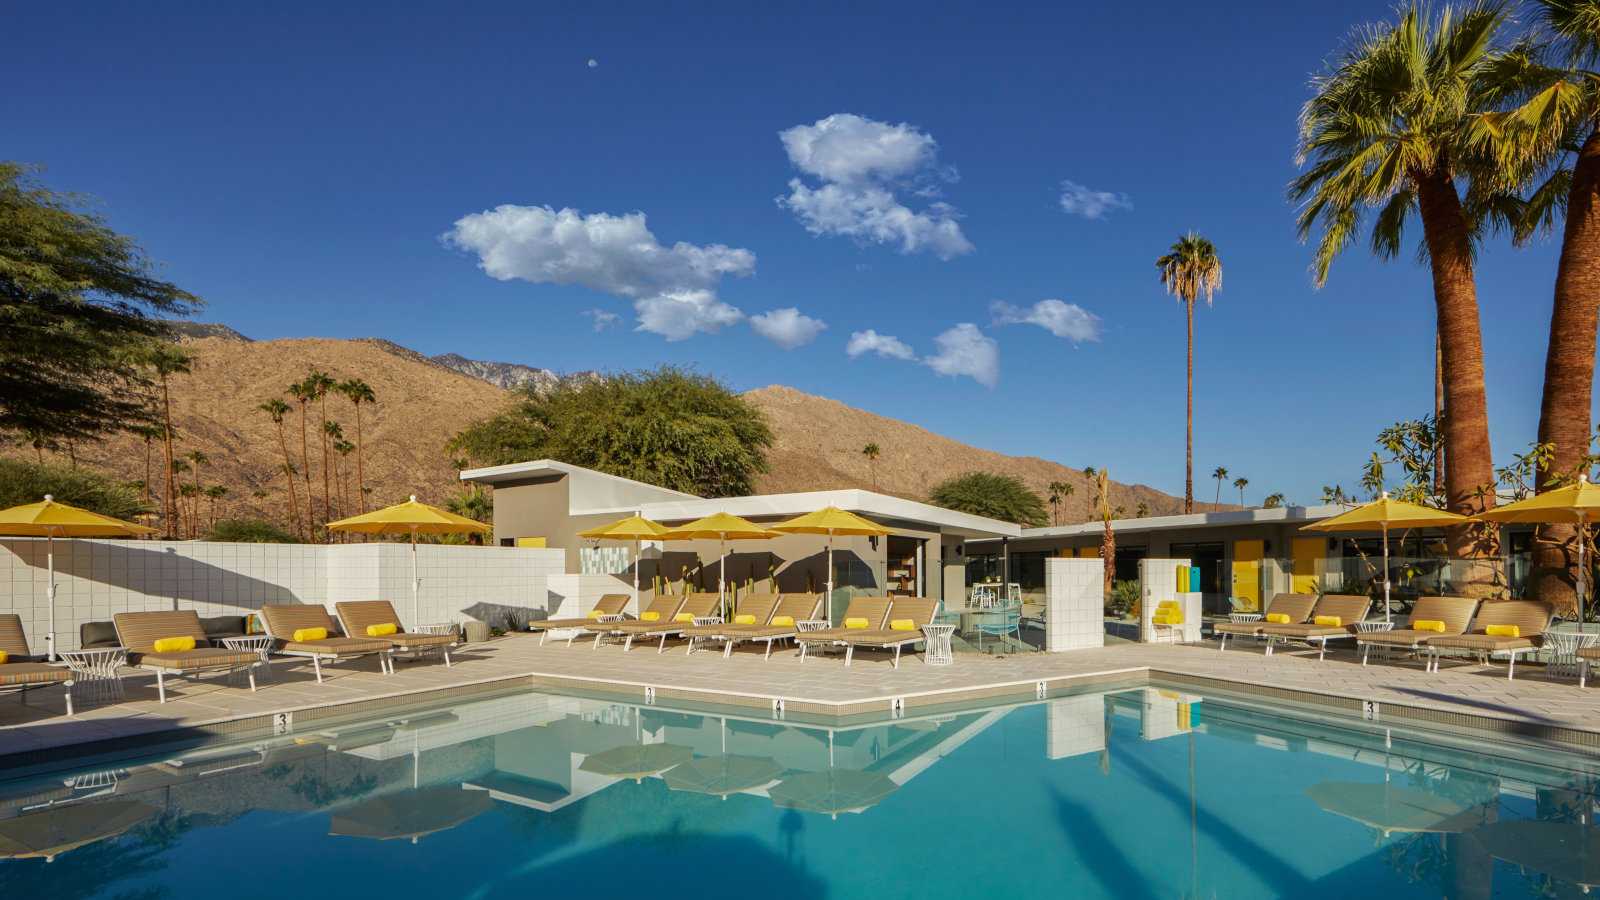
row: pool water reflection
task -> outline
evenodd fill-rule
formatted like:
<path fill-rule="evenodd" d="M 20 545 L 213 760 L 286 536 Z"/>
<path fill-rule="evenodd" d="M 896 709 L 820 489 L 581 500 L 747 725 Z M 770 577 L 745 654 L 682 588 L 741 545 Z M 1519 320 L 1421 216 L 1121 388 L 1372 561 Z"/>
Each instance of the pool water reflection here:
<path fill-rule="evenodd" d="M 0 785 L 0 888 L 23 897 L 279 897 L 288 894 L 499 898 L 580 895 L 884 897 L 1330 897 L 1374 889 L 1389 897 L 1575 896 L 1600 877 L 1594 762 L 1553 749 L 1529 752 L 1263 713 L 1234 702 L 1143 688 L 836 728 L 528 693 L 232 746 Z"/>

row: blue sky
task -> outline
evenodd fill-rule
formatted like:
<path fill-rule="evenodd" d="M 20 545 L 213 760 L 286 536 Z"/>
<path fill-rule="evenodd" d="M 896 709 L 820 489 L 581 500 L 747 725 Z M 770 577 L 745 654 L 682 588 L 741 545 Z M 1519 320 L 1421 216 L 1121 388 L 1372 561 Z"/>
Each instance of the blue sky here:
<path fill-rule="evenodd" d="M 568 370 L 690 364 L 741 389 L 782 382 L 1003 452 L 1038 455 L 1182 494 L 1184 324 L 1179 305 L 1161 292 L 1153 262 L 1180 233 L 1195 228 L 1217 243 L 1227 274 L 1215 308 L 1197 312 L 1196 496 L 1211 497 L 1214 465 L 1248 477 L 1251 503 L 1274 490 L 1305 503 L 1334 481 L 1351 488 L 1381 426 L 1431 411 L 1433 309 L 1427 272 L 1409 258 L 1383 264 L 1353 250 L 1314 291 L 1284 192 L 1306 80 L 1355 24 L 1388 15 L 1388 2 L 887 6 L 865 10 L 816 4 L 785 14 L 746 5 L 388 4 L 34 4 L 12 11 L 0 71 L 6 157 L 47 165 L 47 184 L 92 195 L 112 225 L 137 237 L 168 276 L 209 301 L 203 320 L 224 322 L 255 338 L 382 336 L 419 349 Z M 1534 437 L 1556 247 L 1546 241 L 1522 250 L 1488 246 L 1479 271 L 1495 454 L 1503 461 Z"/>

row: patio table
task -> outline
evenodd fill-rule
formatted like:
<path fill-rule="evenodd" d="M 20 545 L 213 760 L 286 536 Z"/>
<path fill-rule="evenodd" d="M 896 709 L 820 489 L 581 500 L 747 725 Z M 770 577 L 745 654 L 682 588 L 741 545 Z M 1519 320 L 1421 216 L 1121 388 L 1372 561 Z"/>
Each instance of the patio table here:
<path fill-rule="evenodd" d="M 117 700 L 124 699 L 125 695 L 119 669 L 127 663 L 126 647 L 116 646 L 73 650 L 61 652 L 60 656 L 75 676 L 70 690 L 76 695 L 80 693 L 90 700 L 110 699 Z"/>
<path fill-rule="evenodd" d="M 260 660 L 259 669 L 263 677 L 272 678 L 269 657 L 275 643 L 273 638 L 267 635 L 245 635 L 247 636 L 231 637 L 221 639 L 224 646 L 232 650 L 251 652 L 256 652 Z M 238 672 L 230 671 L 229 676 L 230 682 L 234 679 Z"/>
<path fill-rule="evenodd" d="M 951 638 L 956 626 L 948 623 L 944 624 L 930 623 L 920 627 L 927 639 L 924 655 L 924 663 L 933 666 L 945 666 L 953 663 L 953 652 Z"/>
<path fill-rule="evenodd" d="M 1548 655 L 1547 672 L 1554 676 L 1576 676 L 1578 663 L 1577 650 L 1595 645 L 1600 639 L 1600 632 L 1586 632 L 1562 630 L 1549 630 L 1544 633 L 1544 648 Z"/>

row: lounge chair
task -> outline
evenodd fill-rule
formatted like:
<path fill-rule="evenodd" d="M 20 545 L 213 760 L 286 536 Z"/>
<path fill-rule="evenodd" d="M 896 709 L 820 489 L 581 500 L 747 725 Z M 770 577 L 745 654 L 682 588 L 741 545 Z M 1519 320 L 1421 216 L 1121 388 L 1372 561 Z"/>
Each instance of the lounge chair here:
<path fill-rule="evenodd" d="M 606 637 L 619 636 L 628 636 L 627 626 L 646 624 L 655 625 L 670 622 L 683 606 L 685 598 L 662 593 L 655 595 L 636 620 L 609 620 L 605 617 L 585 623 L 582 628 L 586 631 L 595 635 L 592 649 L 598 649 Z M 628 641 L 631 647 L 631 635 Z"/>
<path fill-rule="evenodd" d="M 1600 646 L 1588 646 L 1576 651 L 1579 668 L 1578 677 L 1579 688 L 1585 687 L 1588 679 L 1589 667 L 1592 662 L 1600 662 Z"/>
<path fill-rule="evenodd" d="M 1313 595 L 1301 593 L 1278 593 L 1270 600 L 1262 618 L 1258 621 L 1238 622 L 1220 622 L 1213 626 L 1213 633 L 1219 636 L 1219 651 L 1225 650 L 1228 636 L 1238 636 L 1261 637 L 1263 626 L 1270 624 L 1265 617 L 1269 615 L 1286 615 L 1290 624 L 1305 622 L 1309 618 L 1317 600 Z"/>
<path fill-rule="evenodd" d="M 804 661 L 812 644 L 827 646 L 841 645 L 849 634 L 858 631 L 879 631 L 887 628 L 889 610 L 891 605 L 891 598 L 884 596 L 872 597 L 860 596 L 851 599 L 839 626 L 800 633 L 795 638 L 800 647 L 800 660 Z M 866 623 L 856 627 L 851 627 L 852 620 Z"/>
<path fill-rule="evenodd" d="M 1325 658 L 1327 643 L 1332 640 L 1353 639 L 1359 632 L 1358 623 L 1364 619 L 1371 606 L 1371 598 L 1364 595 L 1325 594 L 1317 600 L 1309 622 L 1297 624 L 1262 623 L 1261 633 L 1268 641 L 1266 655 L 1272 655 L 1275 645 L 1292 641 L 1317 646 L 1320 660 Z M 1337 620 L 1338 624 L 1318 624 L 1318 618 Z"/>
<path fill-rule="evenodd" d="M 616 623 L 611 628 L 610 634 L 625 636 L 624 652 L 630 651 L 632 642 L 638 638 L 660 638 L 658 653 L 664 652 L 666 638 L 682 635 L 687 628 L 698 625 L 721 624 L 721 618 L 715 614 L 722 600 L 718 594 L 708 593 L 690 593 L 672 616 L 646 622 L 641 615 L 641 621 Z"/>
<path fill-rule="evenodd" d="M 26 704 L 27 691 L 53 685 L 62 685 L 65 689 L 65 701 L 67 716 L 73 716 L 72 693 L 73 673 L 70 669 L 36 660 L 31 653 L 18 614 L 0 614 L 0 651 L 6 655 L 6 661 L 0 665 L 0 691 L 18 691 L 22 703 Z"/>
<path fill-rule="evenodd" d="M 723 641 L 723 656 L 727 659 L 739 642 L 761 642 L 765 644 L 764 659 L 769 659 L 773 645 L 780 641 L 796 639 L 805 623 L 815 622 L 822 605 L 822 593 L 787 593 L 779 595 L 778 603 L 766 625 L 745 625 L 735 624 L 723 627 L 719 636 Z"/>
<path fill-rule="evenodd" d="M 855 630 L 845 636 L 843 642 L 846 647 L 845 665 L 849 666 L 853 659 L 853 653 L 857 648 L 894 649 L 893 667 L 897 669 L 903 647 L 907 645 L 922 642 L 925 638 L 921 628 L 931 622 L 938 606 L 938 601 L 917 597 L 897 597 L 892 602 L 888 615 L 888 627 L 880 630 Z"/>
<path fill-rule="evenodd" d="M 337 663 L 372 655 L 378 656 L 382 673 L 393 674 L 392 644 L 386 639 L 364 637 L 338 636 L 339 627 L 321 604 L 287 604 L 283 605 L 265 605 L 259 610 L 265 633 L 275 640 L 274 652 L 287 656 L 312 659 L 317 682 L 322 683 L 322 666 L 324 662 Z M 296 640 L 296 632 L 322 628 L 328 636 L 313 640 Z"/>
<path fill-rule="evenodd" d="M 394 655 L 403 653 L 418 656 L 431 652 L 441 652 L 447 669 L 452 665 L 450 651 L 461 643 L 457 633 L 439 634 L 406 633 L 389 600 L 337 602 L 334 607 L 345 634 L 361 638 L 369 637 L 388 641 L 391 647 L 391 666 Z M 395 630 L 393 634 L 375 635 L 373 630 L 381 630 L 388 625 L 393 625 Z"/>
<path fill-rule="evenodd" d="M 531 620 L 528 624 L 529 632 L 540 632 L 540 647 L 544 644 L 546 637 L 551 631 L 562 630 L 569 630 L 568 646 L 570 646 L 577 635 L 583 631 L 584 626 L 601 621 L 615 621 L 621 618 L 630 599 L 629 594 L 608 594 L 601 597 L 589 614 L 583 617 L 559 619 Z"/>
<path fill-rule="evenodd" d="M 1467 630 L 1479 601 L 1470 598 L 1437 596 L 1419 598 L 1408 617 L 1404 627 L 1384 632 L 1363 633 L 1357 636 L 1357 642 L 1361 650 L 1361 663 L 1366 666 L 1371 649 L 1375 646 L 1388 650 L 1396 647 L 1416 652 L 1433 639 L 1462 634 Z M 1420 622 L 1435 622 L 1443 624 L 1443 630 L 1417 629 L 1416 624 Z"/>
<path fill-rule="evenodd" d="M 766 593 L 749 593 L 738 599 L 732 619 L 727 622 L 718 622 L 693 626 L 684 630 L 683 635 L 688 645 L 686 655 L 691 655 L 700 641 L 721 639 L 722 633 L 732 627 L 740 626 L 763 627 L 767 625 L 774 614 L 780 598 L 778 594 Z"/>
<path fill-rule="evenodd" d="M 112 618 L 121 644 L 127 649 L 129 666 L 154 672 L 157 676 L 159 702 L 166 701 L 165 680 L 166 675 L 188 676 L 210 671 L 226 670 L 229 675 L 240 669 L 245 669 L 252 692 L 256 689 L 254 668 L 262 661 L 256 651 L 206 647 L 207 640 L 198 614 L 192 610 L 116 613 Z M 157 651 L 156 641 L 171 638 L 193 638 L 195 648 L 183 651 Z"/>
<path fill-rule="evenodd" d="M 1548 602 L 1523 600 L 1484 601 L 1480 607 L 1470 630 L 1462 634 L 1432 639 L 1425 645 L 1429 656 L 1429 671 L 1439 671 L 1439 651 L 1443 649 L 1466 650 L 1477 654 L 1484 662 L 1500 654 L 1509 660 L 1508 679 L 1513 679 L 1517 655 L 1536 653 L 1554 615 L 1553 606 Z M 1491 628 L 1497 631 L 1515 629 L 1515 634 L 1489 634 Z"/>

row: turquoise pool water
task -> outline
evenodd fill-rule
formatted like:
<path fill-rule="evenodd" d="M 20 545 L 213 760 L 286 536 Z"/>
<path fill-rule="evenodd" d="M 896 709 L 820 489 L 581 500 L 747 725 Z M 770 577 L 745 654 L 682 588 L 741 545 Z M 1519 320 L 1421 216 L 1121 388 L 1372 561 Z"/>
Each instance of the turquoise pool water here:
<path fill-rule="evenodd" d="M 1567 897 L 1600 868 L 1593 761 L 1550 749 L 1510 748 L 1260 712 L 1228 700 L 1143 688 L 832 729 L 541 694 L 501 696 L 438 710 L 0 783 L 0 889 L 18 898 L 356 897 L 485 898 L 592 896 L 1247 898 L 1380 896 L 1388 898 Z"/>

